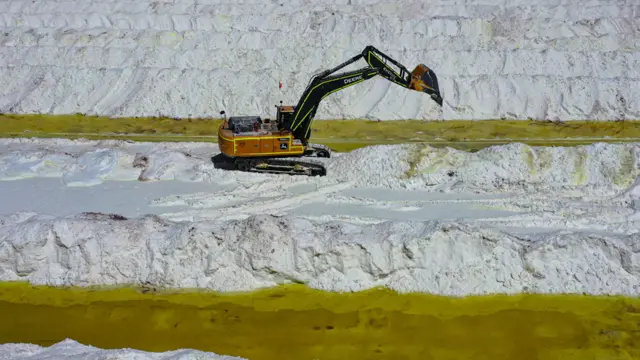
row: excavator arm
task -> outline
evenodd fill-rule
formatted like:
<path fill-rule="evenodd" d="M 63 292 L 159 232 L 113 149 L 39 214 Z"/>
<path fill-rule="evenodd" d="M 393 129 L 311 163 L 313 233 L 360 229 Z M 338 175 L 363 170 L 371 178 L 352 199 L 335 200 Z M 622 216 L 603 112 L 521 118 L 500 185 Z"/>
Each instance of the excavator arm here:
<path fill-rule="evenodd" d="M 372 46 L 367 46 L 362 52 L 343 63 L 333 68 L 314 75 L 301 96 L 289 120 L 279 124 L 280 128 L 291 131 L 294 137 L 306 144 L 310 136 L 311 125 L 320 102 L 329 95 L 379 75 L 396 84 L 405 88 L 426 93 L 437 103 L 442 107 L 442 98 L 440 94 L 437 78 L 434 72 L 423 64 L 419 65 L 410 73 L 404 66 Z M 335 72 L 363 58 L 369 65 L 360 69 L 336 74 Z M 399 72 L 389 65 L 389 62 L 399 68 Z"/>

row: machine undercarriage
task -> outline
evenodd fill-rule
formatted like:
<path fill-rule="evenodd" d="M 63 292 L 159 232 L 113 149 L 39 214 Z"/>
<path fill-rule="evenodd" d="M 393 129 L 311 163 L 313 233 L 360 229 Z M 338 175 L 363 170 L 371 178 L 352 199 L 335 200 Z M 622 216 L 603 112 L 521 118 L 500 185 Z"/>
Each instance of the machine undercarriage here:
<path fill-rule="evenodd" d="M 307 151 L 303 156 L 262 157 L 240 157 L 232 158 L 223 154 L 223 161 L 227 162 L 227 168 L 232 168 L 239 171 L 264 173 L 296 175 L 319 176 L 325 176 L 327 172 L 324 163 L 313 158 L 329 158 L 331 154 L 331 150 L 326 146 L 319 144 L 309 144 L 312 150 Z"/>

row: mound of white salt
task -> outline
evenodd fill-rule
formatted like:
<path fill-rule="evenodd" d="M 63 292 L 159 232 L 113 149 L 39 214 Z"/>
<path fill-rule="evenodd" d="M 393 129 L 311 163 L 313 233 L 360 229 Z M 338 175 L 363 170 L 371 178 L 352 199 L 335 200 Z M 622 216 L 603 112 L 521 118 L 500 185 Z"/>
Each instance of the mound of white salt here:
<path fill-rule="evenodd" d="M 342 181 L 352 181 L 360 185 L 371 185 L 390 188 L 401 187 L 405 182 L 399 181 L 401 176 L 410 169 L 408 155 L 412 147 L 409 145 L 376 145 L 357 149 L 333 158 L 327 165 L 328 176 L 334 179 Z"/>
<path fill-rule="evenodd" d="M 214 360 L 240 360 L 244 358 L 229 356 L 223 356 L 209 352 L 205 352 L 189 349 L 181 349 L 173 351 L 161 352 L 148 352 L 131 349 L 102 349 L 95 347 L 85 345 L 71 339 L 66 339 L 48 347 L 44 347 L 32 344 L 22 343 L 16 343 L 0 344 L 0 360 L 19 359 L 42 360 L 68 358 L 79 359 L 79 358 L 97 360 L 160 360 L 164 359 L 183 360 L 198 358 L 204 358 Z"/>
<path fill-rule="evenodd" d="M 146 181 L 173 180 L 257 185 L 262 184 L 275 184 L 279 189 L 295 183 L 309 183 L 319 185 L 330 185 L 337 182 L 348 182 L 356 186 L 438 191 L 475 192 L 517 191 L 565 193 L 571 191 L 580 195 L 596 197 L 609 197 L 618 195 L 631 187 L 640 174 L 640 143 L 616 144 L 602 143 L 573 147 L 534 147 L 518 143 L 490 147 L 474 153 L 447 148 L 436 148 L 420 144 L 384 145 L 362 148 L 324 160 L 328 169 L 328 177 L 308 178 L 234 172 L 215 168 L 211 158 L 220 151 L 214 144 L 188 143 L 184 144 L 154 143 L 133 144 L 121 141 L 65 141 L 55 140 L 0 140 L 0 180 L 14 180 L 32 177 L 59 177 L 69 186 L 91 186 L 110 180 L 137 180 Z"/>
<path fill-rule="evenodd" d="M 562 190 L 571 188 L 594 189 L 603 194 L 614 194 L 631 186 L 640 174 L 638 163 L 640 156 L 640 146 L 636 144 L 616 144 L 602 143 L 573 147 L 537 147 L 517 143 L 505 145 L 494 146 L 472 153 L 450 148 L 436 148 L 420 144 L 389 146 L 376 146 L 359 149 L 335 159 L 329 166 L 330 175 L 339 180 L 353 181 L 360 185 L 411 189 L 473 191 L 483 192 L 494 191 L 532 190 L 539 191 Z"/>
<path fill-rule="evenodd" d="M 75 162 L 74 157 L 69 154 L 44 150 L 26 150 L 24 151 L 13 151 L 0 154 L 0 180 L 15 180 L 36 177 L 59 177 L 64 175 L 68 167 Z"/>
<path fill-rule="evenodd" d="M 71 164 L 67 165 L 62 176 L 63 182 L 68 186 L 90 186 L 99 184 L 106 180 L 134 180 L 138 178 L 140 171 L 132 167 L 133 156 L 117 148 L 101 148 L 78 155 L 80 156 Z"/>
<path fill-rule="evenodd" d="M 27 2 L 7 1 L 0 18 L 0 113 L 96 114 L 114 116 L 212 117 L 223 109 L 229 114 L 273 114 L 272 104 L 297 100 L 314 74 L 342 63 L 372 44 L 410 69 L 422 62 L 436 71 L 445 102 L 443 109 L 424 94 L 404 89 L 379 77 L 330 95 L 317 109 L 317 119 L 356 118 L 383 119 L 494 119 L 498 118 L 541 119 L 637 119 L 640 115 L 640 72 L 637 39 L 637 0 L 596 0 L 582 1 L 572 0 L 533 2 L 524 0 L 404 1 L 369 0 L 289 1 L 286 7 L 272 1 L 209 1 L 181 0 L 159 10 L 147 0 L 75 1 L 39 0 L 37 8 Z M 362 60 L 350 67 L 355 70 L 366 63 Z"/>
<path fill-rule="evenodd" d="M 173 223 L 152 216 L 128 220 L 117 216 L 86 214 L 69 218 L 5 217 L 0 225 L 0 281 L 28 281 L 35 284 L 62 285 L 143 284 L 161 287 L 207 288 L 222 291 L 252 290 L 289 282 L 305 283 L 312 287 L 332 291 L 358 291 L 380 286 L 400 291 L 416 291 L 452 295 L 529 292 L 612 294 L 635 294 L 640 288 L 640 250 L 637 232 L 626 235 L 600 235 L 568 231 L 540 235 L 518 236 L 486 227 L 448 222 L 385 222 L 373 225 L 358 225 L 334 221 L 323 223 L 297 218 L 260 215 L 241 220 L 218 223 Z"/>

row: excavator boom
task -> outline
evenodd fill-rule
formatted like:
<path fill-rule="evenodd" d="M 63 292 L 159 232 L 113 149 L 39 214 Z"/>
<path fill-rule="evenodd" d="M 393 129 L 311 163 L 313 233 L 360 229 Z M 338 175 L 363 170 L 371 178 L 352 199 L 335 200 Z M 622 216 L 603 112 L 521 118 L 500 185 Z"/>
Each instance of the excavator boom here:
<path fill-rule="evenodd" d="M 367 46 L 362 52 L 334 68 L 326 70 L 313 76 L 300 98 L 292 116 L 288 120 L 283 122 L 279 125 L 281 129 L 292 131 L 294 137 L 306 143 L 310 136 L 310 128 L 319 104 L 324 98 L 331 94 L 379 75 L 392 82 L 405 88 L 429 94 L 442 107 L 442 98 L 440 94 L 437 78 L 434 72 L 423 64 L 419 65 L 410 73 L 404 66 L 372 46 Z M 369 65 L 357 70 L 335 74 L 336 72 L 363 58 Z M 389 65 L 389 62 L 399 68 L 399 72 Z"/>

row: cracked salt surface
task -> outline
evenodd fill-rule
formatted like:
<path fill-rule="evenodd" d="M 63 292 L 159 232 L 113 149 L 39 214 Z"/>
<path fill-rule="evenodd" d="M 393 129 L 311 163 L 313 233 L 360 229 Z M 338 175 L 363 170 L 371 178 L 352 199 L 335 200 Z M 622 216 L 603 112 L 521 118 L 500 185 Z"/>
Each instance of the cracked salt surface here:
<path fill-rule="evenodd" d="M 164 287 L 199 287 L 225 291 L 251 290 L 295 281 L 329 291 L 357 291 L 380 286 L 402 291 L 418 291 L 454 295 L 529 292 L 568 292 L 636 294 L 640 278 L 638 195 L 639 144 L 597 144 L 572 148 L 542 148 L 516 144 L 497 146 L 474 153 L 409 145 L 369 147 L 328 159 L 329 176 L 318 178 L 242 173 L 215 169 L 209 158 L 218 152 L 215 144 L 128 143 L 121 141 L 91 141 L 10 139 L 0 141 L 0 168 L 2 204 L 0 222 L 0 279 L 54 285 L 142 284 Z M 83 160 L 97 157 L 107 160 L 95 166 L 84 166 Z M 410 178 L 406 176 L 410 160 L 416 165 Z M 74 174 L 74 183 L 65 182 L 67 174 Z M 28 194 L 28 202 L 19 201 Z"/>

